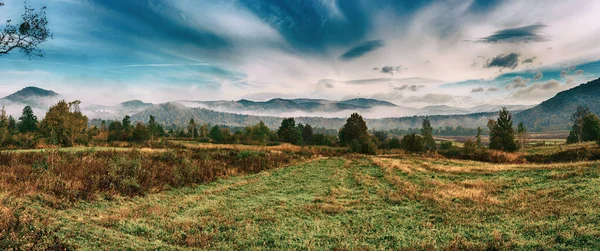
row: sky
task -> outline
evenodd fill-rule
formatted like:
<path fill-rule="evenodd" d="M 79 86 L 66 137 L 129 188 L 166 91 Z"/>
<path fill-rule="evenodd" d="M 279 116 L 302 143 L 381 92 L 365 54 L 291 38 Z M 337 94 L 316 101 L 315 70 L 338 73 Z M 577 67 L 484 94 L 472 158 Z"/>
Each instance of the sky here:
<path fill-rule="evenodd" d="M 148 0 L 27 0 L 28 5 L 35 8 L 46 6 L 52 39 L 42 45 L 45 57 L 31 60 L 18 52 L 0 56 L 0 96 L 5 96 L 29 85 L 53 90 L 66 96 L 98 104 L 109 105 L 133 99 L 156 103 L 178 100 L 232 100 L 245 99 L 261 101 L 273 98 L 320 98 L 337 100 L 361 97 L 385 100 L 403 106 L 416 108 L 434 105 L 468 107 L 485 104 L 536 105 L 560 92 L 600 76 L 600 19 L 600 0 L 536 0 L 529 1 L 473 0 L 424 1 L 401 0 Z M 18 0 L 2 0 L 6 4 L 0 7 L 0 20 L 19 20 L 25 2 Z"/>

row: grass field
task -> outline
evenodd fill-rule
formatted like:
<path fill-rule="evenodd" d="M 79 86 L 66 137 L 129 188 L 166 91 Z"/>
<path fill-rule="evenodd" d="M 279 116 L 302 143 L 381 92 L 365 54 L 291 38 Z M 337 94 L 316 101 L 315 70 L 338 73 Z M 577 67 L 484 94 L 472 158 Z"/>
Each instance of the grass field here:
<path fill-rule="evenodd" d="M 0 189 L 1 211 L 6 216 L 18 215 L 26 235 L 33 235 L 29 242 L 20 243 L 24 249 L 34 248 L 63 247 L 79 249 L 219 249 L 335 249 L 342 250 L 371 249 L 596 249 L 600 247 L 600 162 L 584 162 L 542 165 L 506 165 L 423 157 L 414 155 L 388 155 L 372 157 L 353 156 L 318 158 L 290 166 L 247 175 L 237 175 L 205 184 L 173 189 L 136 197 L 114 197 L 80 201 L 64 206 L 49 205 L 45 194 L 12 195 Z M 9 239 L 0 230 L 0 248 Z M 6 220 L 3 224 L 15 224 Z"/>

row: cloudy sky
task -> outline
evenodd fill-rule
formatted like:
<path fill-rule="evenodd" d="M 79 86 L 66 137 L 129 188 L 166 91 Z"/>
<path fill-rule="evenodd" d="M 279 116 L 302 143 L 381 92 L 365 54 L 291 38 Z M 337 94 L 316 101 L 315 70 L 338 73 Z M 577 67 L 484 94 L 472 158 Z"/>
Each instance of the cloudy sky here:
<path fill-rule="evenodd" d="M 19 53 L 0 56 L 0 95 L 4 96 L 27 86 L 36 86 L 56 91 L 66 96 L 100 104 L 112 104 L 132 99 L 141 99 L 148 102 L 163 102 L 173 100 L 235 100 L 239 99 L 264 100 L 277 97 L 287 98 L 296 97 L 339 99 L 363 97 L 387 100 L 402 106 L 417 107 L 432 105 L 447 105 L 465 107 L 483 104 L 536 104 L 559 92 L 598 77 L 600 73 L 600 19 L 600 1 L 592 0 L 542 0 L 520 1 L 478 0 L 471 1 L 355 0 L 130 0 L 28 0 L 30 6 L 38 8 L 45 4 L 54 38 L 43 45 L 45 58 L 30 60 Z M 2 0 L 6 4 L 0 8 L 0 20 L 18 20 L 23 11 L 23 0 Z"/>

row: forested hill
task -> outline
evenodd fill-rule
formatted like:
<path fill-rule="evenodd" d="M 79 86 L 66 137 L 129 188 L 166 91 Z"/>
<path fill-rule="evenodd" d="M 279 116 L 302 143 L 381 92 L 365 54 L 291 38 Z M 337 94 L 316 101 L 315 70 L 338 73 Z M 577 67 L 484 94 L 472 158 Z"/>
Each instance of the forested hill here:
<path fill-rule="evenodd" d="M 600 114 L 600 78 L 559 93 L 553 97 L 532 108 L 517 113 L 514 117 L 516 122 L 523 122 L 529 128 L 535 131 L 563 130 L 571 127 L 570 118 L 578 105 L 582 105 L 588 107 L 592 113 Z"/>
<path fill-rule="evenodd" d="M 239 114 L 219 112 L 202 108 L 190 108 L 175 102 L 160 104 L 155 105 L 132 116 L 132 120 L 146 122 L 151 114 L 158 122 L 168 127 L 174 125 L 178 127 L 186 127 L 192 117 L 196 123 L 206 123 L 214 125 L 243 126 L 252 125 L 262 121 L 270 128 L 277 128 L 281 123 L 282 118 L 265 116 L 255 116 Z M 433 128 L 451 126 L 455 127 L 459 126 L 468 127 L 486 126 L 488 119 L 495 117 L 497 113 L 478 113 L 466 115 L 446 115 L 428 116 L 430 117 Z M 367 119 L 368 126 L 372 129 L 376 129 L 419 128 L 424 117 L 422 116 L 414 116 L 412 117 L 373 119 Z M 339 129 L 345 122 L 346 118 L 303 117 L 299 117 L 295 119 L 297 123 L 309 124 L 315 127 L 322 127 L 328 129 Z"/>

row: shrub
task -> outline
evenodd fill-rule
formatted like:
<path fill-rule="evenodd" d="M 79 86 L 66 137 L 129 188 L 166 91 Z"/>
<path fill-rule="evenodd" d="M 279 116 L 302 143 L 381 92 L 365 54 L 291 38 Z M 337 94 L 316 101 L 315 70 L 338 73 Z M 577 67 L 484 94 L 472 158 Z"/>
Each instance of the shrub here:
<path fill-rule="evenodd" d="M 440 144 L 440 150 L 442 151 L 449 150 L 451 149 L 453 145 L 452 141 L 442 141 Z"/>
<path fill-rule="evenodd" d="M 414 134 L 405 135 L 400 142 L 401 148 L 406 151 L 409 152 L 422 152 L 425 150 L 424 145 L 424 141 L 422 137 L 413 133 Z"/>

